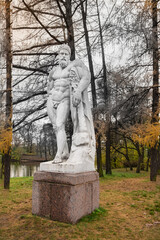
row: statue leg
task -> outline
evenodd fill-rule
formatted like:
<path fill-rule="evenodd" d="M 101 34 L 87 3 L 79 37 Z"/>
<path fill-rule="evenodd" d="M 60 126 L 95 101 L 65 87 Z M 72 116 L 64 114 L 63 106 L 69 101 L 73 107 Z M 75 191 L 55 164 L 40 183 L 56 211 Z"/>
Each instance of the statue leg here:
<path fill-rule="evenodd" d="M 53 127 L 53 128 L 56 133 L 56 110 L 53 106 L 53 103 L 51 97 L 49 97 L 47 101 L 47 111 L 48 115 Z"/>
<path fill-rule="evenodd" d="M 68 148 L 67 139 L 65 129 L 65 124 L 68 116 L 69 110 L 69 102 L 67 99 L 66 101 L 62 101 L 59 105 L 57 109 L 56 124 L 57 129 L 57 133 L 56 138 L 57 136 L 57 153 L 54 162 L 61 162 L 64 160 L 62 159 L 67 159 L 69 155 Z"/>

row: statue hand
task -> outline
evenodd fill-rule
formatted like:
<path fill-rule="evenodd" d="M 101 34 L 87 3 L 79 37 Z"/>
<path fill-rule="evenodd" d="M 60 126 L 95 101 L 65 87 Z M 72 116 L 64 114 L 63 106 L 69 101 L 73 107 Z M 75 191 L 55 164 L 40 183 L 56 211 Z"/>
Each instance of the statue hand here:
<path fill-rule="evenodd" d="M 77 91 L 74 93 L 73 92 L 72 102 L 74 107 L 77 107 L 81 101 L 81 93 Z"/>
<path fill-rule="evenodd" d="M 72 61 L 71 61 L 69 65 L 68 65 L 66 69 L 70 70 L 72 67 L 84 67 L 85 66 L 83 62 L 81 60 L 77 59 Z"/>
<path fill-rule="evenodd" d="M 73 61 L 73 64 L 76 68 L 76 66 L 83 67 L 84 65 L 82 61 L 82 60 L 77 59 Z"/>

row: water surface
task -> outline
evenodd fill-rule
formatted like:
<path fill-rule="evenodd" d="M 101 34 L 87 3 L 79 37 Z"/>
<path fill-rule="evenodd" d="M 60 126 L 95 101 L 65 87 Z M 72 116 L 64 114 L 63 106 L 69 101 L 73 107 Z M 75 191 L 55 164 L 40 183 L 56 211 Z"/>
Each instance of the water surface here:
<path fill-rule="evenodd" d="M 33 176 L 36 171 L 39 171 L 40 167 L 40 164 L 38 163 L 34 164 L 36 163 L 32 164 L 33 163 L 21 164 L 13 163 L 11 164 L 11 168 L 10 175 L 11 173 L 11 178 L 16 177 L 26 177 Z"/>

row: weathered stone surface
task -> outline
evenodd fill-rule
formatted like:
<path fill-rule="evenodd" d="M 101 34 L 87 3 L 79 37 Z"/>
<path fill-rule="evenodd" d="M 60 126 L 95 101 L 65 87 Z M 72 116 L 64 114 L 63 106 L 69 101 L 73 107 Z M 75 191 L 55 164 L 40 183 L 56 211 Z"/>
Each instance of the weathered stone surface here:
<path fill-rule="evenodd" d="M 81 218 L 86 215 L 91 213 L 94 209 L 99 207 L 99 180 L 97 172 L 93 172 L 77 174 L 66 174 L 46 172 L 37 172 L 34 176 L 33 190 L 32 203 L 32 213 L 43 217 L 47 217 L 53 220 L 69 223 L 75 223 Z"/>
<path fill-rule="evenodd" d="M 99 179 L 99 177 L 98 173 L 94 171 L 94 172 L 81 173 L 73 174 L 59 173 L 51 172 L 47 172 L 39 171 L 41 172 L 36 172 L 34 175 L 34 180 L 37 181 L 47 181 L 57 183 L 61 183 L 73 185 L 76 185 L 88 182 L 94 181 Z"/>
<path fill-rule="evenodd" d="M 80 161 L 77 157 L 78 156 L 75 156 L 75 160 L 77 158 L 78 160 L 78 162 L 72 162 L 68 160 L 67 161 L 62 163 L 58 163 L 54 164 L 53 161 L 51 161 L 45 162 L 40 164 L 40 171 L 52 172 L 65 173 L 78 173 L 87 172 L 91 171 L 91 172 L 95 171 L 94 161 L 83 160 L 81 163 Z M 79 159 L 80 158 L 82 153 L 84 155 L 83 149 L 80 148 L 79 151 L 77 149 L 76 154 L 79 155 Z M 89 157 L 85 156 L 82 158 L 86 159 Z"/>

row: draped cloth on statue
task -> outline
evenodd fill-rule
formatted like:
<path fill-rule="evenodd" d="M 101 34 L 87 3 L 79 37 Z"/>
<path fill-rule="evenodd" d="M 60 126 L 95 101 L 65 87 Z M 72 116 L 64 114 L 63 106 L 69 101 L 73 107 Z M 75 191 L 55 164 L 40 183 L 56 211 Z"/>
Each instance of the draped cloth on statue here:
<path fill-rule="evenodd" d="M 88 93 L 87 90 L 89 83 L 90 82 L 86 81 L 86 85 L 84 91 L 82 91 L 81 96 L 81 100 L 78 106 L 74 107 L 72 102 L 73 94 L 78 88 L 81 81 L 78 70 L 79 69 L 75 67 L 71 69 L 70 74 L 70 107 L 72 120 L 73 124 L 73 128 L 72 145 L 71 149 L 70 156 L 67 162 L 82 162 L 83 164 L 87 161 L 94 165 L 95 155 L 95 136 L 92 116 L 91 109 L 88 97 Z"/>

